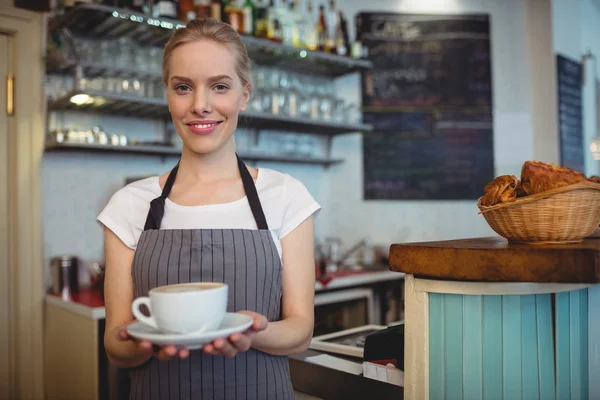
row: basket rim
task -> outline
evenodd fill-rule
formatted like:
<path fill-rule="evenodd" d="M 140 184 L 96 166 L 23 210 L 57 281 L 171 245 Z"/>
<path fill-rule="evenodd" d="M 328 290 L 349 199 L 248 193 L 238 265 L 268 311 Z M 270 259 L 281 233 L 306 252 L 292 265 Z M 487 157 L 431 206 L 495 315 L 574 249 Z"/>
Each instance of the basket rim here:
<path fill-rule="evenodd" d="M 484 196 L 481 196 L 478 200 L 477 205 L 480 210 L 479 215 L 487 212 L 533 202 L 539 200 L 546 198 L 559 193 L 585 189 L 594 189 L 600 191 L 600 183 L 597 183 L 586 180 L 577 183 L 553 189 L 532 195 L 522 197 L 512 201 L 498 204 L 491 206 L 485 206 L 481 205 L 481 201 Z"/>

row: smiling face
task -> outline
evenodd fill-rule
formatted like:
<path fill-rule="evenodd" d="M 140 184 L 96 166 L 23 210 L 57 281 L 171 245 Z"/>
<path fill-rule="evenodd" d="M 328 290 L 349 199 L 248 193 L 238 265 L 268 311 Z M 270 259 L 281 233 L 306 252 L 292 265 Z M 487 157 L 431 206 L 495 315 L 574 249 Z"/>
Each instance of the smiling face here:
<path fill-rule="evenodd" d="M 235 69 L 236 65 L 235 53 L 225 45 L 207 39 L 203 39 L 184 44 L 174 49 L 169 60 L 169 75 L 167 81 L 167 99 L 174 126 L 183 141 L 185 147 L 197 154 L 209 154 L 218 151 L 231 141 L 237 125 L 239 111 L 245 110 L 250 91 L 243 84 Z"/>

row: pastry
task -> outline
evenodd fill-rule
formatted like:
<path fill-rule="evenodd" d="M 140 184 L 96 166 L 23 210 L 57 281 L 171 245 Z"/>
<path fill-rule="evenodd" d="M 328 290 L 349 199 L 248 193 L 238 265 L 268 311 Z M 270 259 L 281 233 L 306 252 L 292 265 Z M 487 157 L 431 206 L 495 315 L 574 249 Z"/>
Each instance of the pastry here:
<path fill-rule="evenodd" d="M 519 182 L 514 175 L 503 175 L 496 178 L 485 186 L 484 191 L 485 193 L 481 200 L 481 205 L 486 206 L 490 206 L 515 200 L 517 196 L 517 186 Z"/>
<path fill-rule="evenodd" d="M 588 180 L 588 181 L 596 183 L 600 183 L 600 177 L 598 176 L 592 176 L 586 179 Z"/>
<path fill-rule="evenodd" d="M 580 182 L 586 179 L 585 175 L 577 171 L 564 167 L 557 166 L 553 164 L 548 164 L 538 161 L 527 161 L 522 165 L 521 178 L 521 188 L 525 195 L 531 195 L 539 193 Z"/>

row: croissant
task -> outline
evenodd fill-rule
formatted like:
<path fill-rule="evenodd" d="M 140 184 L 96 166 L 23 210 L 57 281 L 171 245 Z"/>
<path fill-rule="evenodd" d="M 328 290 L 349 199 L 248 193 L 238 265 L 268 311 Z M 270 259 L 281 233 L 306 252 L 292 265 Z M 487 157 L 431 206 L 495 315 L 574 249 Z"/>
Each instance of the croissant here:
<path fill-rule="evenodd" d="M 557 166 L 553 164 L 548 164 L 538 161 L 527 161 L 522 165 L 521 178 L 521 189 L 525 195 L 531 195 L 547 191 L 553 189 L 577 183 L 587 179 L 585 175 L 569 168 Z"/>
<path fill-rule="evenodd" d="M 492 206 L 497 204 L 515 200 L 517 196 L 517 186 L 519 182 L 514 175 L 502 175 L 487 184 L 484 188 L 485 193 L 481 200 L 481 205 L 486 206 Z"/>
<path fill-rule="evenodd" d="M 596 183 L 600 183 L 600 177 L 598 176 L 592 176 L 586 179 L 588 180 L 588 181 Z"/>

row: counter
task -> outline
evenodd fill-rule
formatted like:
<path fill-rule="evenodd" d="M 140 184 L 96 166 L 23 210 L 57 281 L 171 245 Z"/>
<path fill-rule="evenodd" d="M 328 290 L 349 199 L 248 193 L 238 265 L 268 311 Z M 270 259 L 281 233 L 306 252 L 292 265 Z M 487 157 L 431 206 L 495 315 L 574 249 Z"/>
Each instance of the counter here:
<path fill-rule="evenodd" d="M 96 399 L 117 398 L 128 390 L 125 373 L 113 367 L 108 362 L 103 345 L 103 338 L 105 323 L 105 313 L 104 302 L 99 292 L 91 290 L 83 289 L 73 294 L 71 300 L 65 300 L 57 295 L 47 295 L 45 300 L 44 347 L 46 399 Z M 345 289 L 403 279 L 403 275 L 385 270 L 371 271 L 358 271 L 342 270 L 325 284 L 319 281 L 315 283 L 316 301 L 342 301 Z M 325 367 L 305 362 L 302 354 L 290 360 L 290 368 L 294 371 L 293 382 L 306 390 L 327 395 L 329 399 L 336 389 L 331 386 L 318 390 L 309 383 L 316 380 L 306 376 L 316 376 L 321 378 Z M 353 384 L 340 389 L 340 393 L 347 393 L 348 389 L 362 391 L 380 385 L 389 385 L 366 378 L 352 376 L 344 378 L 341 372 L 332 370 L 331 377 L 338 383 L 348 378 Z M 335 299 L 322 299 L 317 296 L 334 294 Z M 327 374 L 325 381 L 329 379 Z M 395 388 L 387 390 L 399 390 Z"/>
<path fill-rule="evenodd" d="M 499 237 L 434 242 L 395 244 L 390 247 L 390 270 L 405 273 L 405 395 L 407 399 L 419 400 L 451 398 L 486 399 L 577 399 L 600 398 L 600 361 L 597 356 L 600 345 L 600 239 L 588 239 L 576 245 L 543 245 L 511 244 Z"/>

